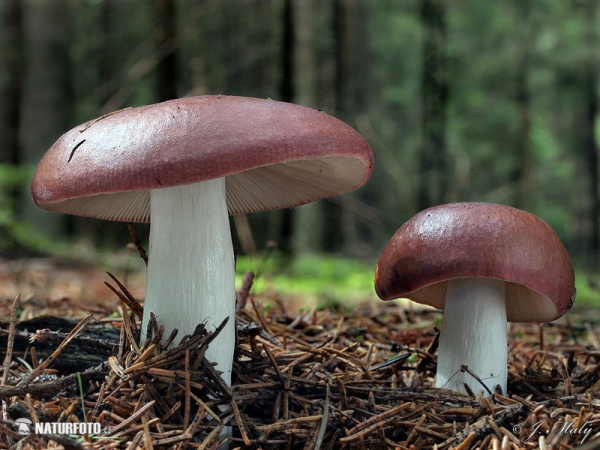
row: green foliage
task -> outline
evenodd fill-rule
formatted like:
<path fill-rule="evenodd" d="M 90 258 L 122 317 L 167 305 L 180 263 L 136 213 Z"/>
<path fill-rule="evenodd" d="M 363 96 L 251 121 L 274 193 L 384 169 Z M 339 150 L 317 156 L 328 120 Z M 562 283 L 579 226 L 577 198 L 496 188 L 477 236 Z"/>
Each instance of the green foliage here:
<path fill-rule="evenodd" d="M 238 289 L 245 273 L 251 271 L 257 275 L 251 292 L 262 293 L 271 293 L 302 298 L 308 307 L 326 308 L 338 311 L 345 311 L 361 301 L 379 300 L 374 291 L 374 271 L 375 263 L 335 256 L 310 254 L 300 256 L 289 266 L 283 265 L 280 255 L 268 253 L 262 256 L 253 258 L 243 256 L 237 258 L 236 271 Z M 576 267 L 576 277 L 578 293 L 574 308 L 575 310 L 600 307 L 600 276 L 581 267 Z M 441 329 L 442 315 L 438 315 L 434 325 Z M 560 215 L 560 210 L 554 213 Z"/>
<path fill-rule="evenodd" d="M 365 262 L 331 255 L 319 255 L 307 254 L 298 256 L 289 266 L 283 266 L 279 255 L 273 255 L 259 258 L 238 257 L 236 271 L 238 275 L 238 287 L 245 272 L 251 271 L 257 274 L 253 288 L 253 292 L 266 292 L 271 291 L 285 295 L 304 296 L 311 299 L 322 307 L 334 307 L 343 306 L 347 304 L 375 298 L 374 287 L 374 264 L 369 264 Z"/>
<path fill-rule="evenodd" d="M 576 280 L 577 296 L 573 308 L 575 311 L 582 310 L 596 309 L 600 307 L 600 275 L 596 273 L 591 273 L 587 270 L 580 268 L 576 268 Z"/>
<path fill-rule="evenodd" d="M 304 299 L 308 307 L 326 308 L 337 311 L 345 311 L 357 303 L 370 300 L 379 301 L 374 291 L 374 271 L 375 263 L 328 255 L 301 255 L 289 266 L 284 266 L 279 255 L 268 254 L 265 256 L 252 258 L 246 257 L 238 257 L 236 266 L 237 286 L 240 286 L 244 274 L 249 271 L 257 275 L 251 292 L 261 293 L 270 292 Z M 578 293 L 574 307 L 575 310 L 583 310 L 600 306 L 600 276 L 581 267 L 576 267 L 576 285 Z M 434 326 L 441 328 L 443 316 L 440 314 L 435 320 Z"/>
<path fill-rule="evenodd" d="M 32 173 L 32 169 L 27 167 L 4 163 L 0 165 L 0 226 L 5 226 L 11 224 L 14 220 L 16 201 L 15 197 L 18 191 L 30 178 Z"/>
<path fill-rule="evenodd" d="M 0 255 L 4 256 L 15 255 L 29 255 L 43 253 L 50 253 L 59 255 L 69 250 L 49 238 L 33 231 L 33 224 L 22 218 L 20 212 L 23 202 L 22 197 L 29 196 L 29 184 L 35 168 L 31 166 L 2 163 L 0 167 Z M 28 197 L 26 201 L 32 201 Z"/>
<path fill-rule="evenodd" d="M 368 140 L 375 153 L 374 173 L 367 185 L 352 195 L 378 212 L 370 215 L 359 203 L 343 212 L 348 253 L 376 255 L 399 225 L 415 213 L 422 168 L 418 165 L 423 131 L 423 39 L 426 34 L 419 3 L 388 0 L 347 2 L 345 37 L 350 53 L 338 61 L 332 7 L 330 2 L 300 2 L 307 11 L 297 17 L 294 54 L 298 64 L 292 75 L 282 73 L 281 60 L 286 51 L 282 2 L 177 1 L 177 43 L 166 42 L 152 2 L 89 0 L 66 2 L 67 7 L 47 19 L 48 29 L 67 27 L 64 42 L 53 42 L 65 56 L 46 61 L 48 74 L 68 68 L 69 78 L 59 80 L 66 89 L 43 85 L 33 92 L 30 69 L 42 52 L 31 46 L 23 47 L 23 61 L 29 62 L 14 79 L 25 80 L 28 94 L 21 101 L 23 118 L 44 107 L 44 117 L 65 116 L 55 123 L 62 128 L 65 120 L 74 125 L 115 109 L 157 101 L 157 65 L 174 51 L 178 68 L 178 91 L 181 96 L 216 93 L 278 98 L 283 76 L 292 76 L 296 100 L 350 121 Z M 444 173 L 450 180 L 447 201 L 492 201 L 522 207 L 541 217 L 555 229 L 572 254 L 585 258 L 592 229 L 588 212 L 592 202 L 583 141 L 584 115 L 589 94 L 584 85 L 589 61 L 597 61 L 600 11 L 597 2 L 568 2 L 557 0 L 502 2 L 458 0 L 446 3 L 445 40 L 449 86 L 445 135 L 450 165 Z M 279 270 L 277 258 L 269 258 L 257 284 L 264 289 L 274 285 L 285 291 L 300 290 L 330 303 L 354 296 L 372 295 L 372 263 L 364 271 L 345 260 L 328 261 L 304 255 L 287 270 Z M 34 235 L 18 218 L 14 192 L 26 184 L 32 169 L 0 165 L 0 250 L 20 242 L 31 248 Z M 48 130 L 29 126 L 19 131 L 29 159 L 33 151 L 26 138 L 38 134 L 57 136 L 65 129 Z M 269 212 L 256 220 L 256 229 L 268 230 L 269 239 L 279 239 Z M 26 26 L 24 39 L 34 45 L 45 32 Z M 260 260 L 237 263 L 260 269 Z M 348 74 L 336 73 L 337 67 L 350 67 Z M 523 123 L 529 124 L 528 135 L 522 140 Z M 348 100 L 336 105 L 335 92 Z M 69 92 L 67 98 L 51 101 L 53 97 Z M 322 233 L 318 216 L 314 234 Z M 520 102 L 524 94 L 528 99 L 527 109 Z M 361 22 L 369 33 L 353 25 Z M 600 136 L 600 116 L 595 125 Z M 24 11 L 30 15 L 39 5 Z M 524 155 L 518 153 L 524 141 Z"/>
<path fill-rule="evenodd" d="M 28 184 L 34 169 L 26 166 L 20 166 L 4 163 L 0 165 L 0 249 L 3 253 L 13 250 L 15 246 L 24 245 L 28 241 L 27 224 L 17 219 L 17 208 L 19 195 L 24 191 L 24 187 Z"/>

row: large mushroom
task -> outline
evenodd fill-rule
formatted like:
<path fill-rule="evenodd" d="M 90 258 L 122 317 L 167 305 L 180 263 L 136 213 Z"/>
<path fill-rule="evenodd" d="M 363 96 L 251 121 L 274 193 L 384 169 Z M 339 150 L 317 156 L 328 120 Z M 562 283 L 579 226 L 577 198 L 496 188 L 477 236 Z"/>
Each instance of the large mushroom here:
<path fill-rule="evenodd" d="M 375 289 L 380 298 L 387 300 L 403 297 L 444 310 L 438 355 L 436 386 L 466 393 L 465 383 L 474 393 L 483 389 L 488 395 L 498 388 L 505 393 L 507 384 L 507 321 L 520 322 L 545 322 L 557 319 L 570 308 L 575 298 L 574 271 L 568 254 L 557 235 L 546 223 L 528 212 L 502 205 L 487 203 L 457 203 L 438 206 L 422 211 L 405 223 L 393 236 L 381 255 L 376 268 Z"/>
<path fill-rule="evenodd" d="M 366 141 L 350 126 L 322 112 L 296 105 L 275 101 L 221 95 L 185 98 L 119 111 L 85 123 L 64 134 L 49 150 L 38 165 L 31 186 L 32 199 L 40 208 L 65 213 L 126 222 L 151 222 L 147 284 L 143 322 L 147 322 L 152 311 L 168 333 L 176 327 L 182 334 L 191 334 L 199 323 L 205 321 L 213 328 L 229 316 L 229 322 L 207 353 L 229 384 L 233 357 L 235 312 L 234 259 L 228 215 L 291 207 L 311 202 L 319 198 L 338 195 L 361 186 L 370 176 L 373 161 L 372 153 Z"/>

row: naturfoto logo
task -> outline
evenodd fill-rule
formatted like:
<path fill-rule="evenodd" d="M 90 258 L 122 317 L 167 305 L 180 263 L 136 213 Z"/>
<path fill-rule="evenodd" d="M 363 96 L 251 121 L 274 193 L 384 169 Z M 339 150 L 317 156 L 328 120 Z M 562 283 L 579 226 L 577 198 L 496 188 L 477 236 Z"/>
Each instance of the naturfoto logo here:
<path fill-rule="evenodd" d="M 30 419 L 24 418 L 20 418 L 15 421 L 15 423 L 18 427 L 17 432 L 21 435 L 28 435 L 32 432 L 39 435 L 51 434 L 56 435 L 82 435 L 86 434 L 93 435 L 99 435 L 107 431 L 100 423 L 77 423 L 63 422 L 33 423 Z"/>
<path fill-rule="evenodd" d="M 18 427 L 17 431 L 19 435 L 28 436 L 31 432 L 31 427 L 33 422 L 30 419 L 26 418 L 20 418 L 15 421 L 15 423 Z"/>

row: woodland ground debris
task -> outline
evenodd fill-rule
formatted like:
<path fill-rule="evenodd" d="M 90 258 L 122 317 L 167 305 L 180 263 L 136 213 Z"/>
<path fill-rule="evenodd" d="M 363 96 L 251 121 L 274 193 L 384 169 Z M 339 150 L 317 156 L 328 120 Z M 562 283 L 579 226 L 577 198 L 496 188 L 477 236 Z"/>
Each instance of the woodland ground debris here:
<path fill-rule="evenodd" d="M 509 331 L 508 392 L 484 398 L 475 379 L 472 385 L 473 397 L 433 388 L 436 358 L 438 311 L 413 309 L 386 302 L 365 304 L 350 311 L 314 308 L 308 311 L 287 311 L 285 300 L 265 295 L 238 294 L 237 343 L 232 387 L 222 381 L 218 369 L 204 358 L 205 351 L 221 327 L 212 333 L 200 324 L 191 337 L 162 336 L 162 329 L 153 324 L 153 338 L 140 345 L 139 319 L 143 308 L 114 276 L 110 285 L 118 295 L 120 318 L 107 313 L 71 310 L 68 319 L 57 320 L 41 310 L 33 329 L 30 322 L 7 321 L 0 329 L 0 345 L 5 351 L 0 395 L 3 416 L 0 421 L 0 448 L 129 449 L 141 448 L 168 449 L 216 449 L 225 439 L 232 439 L 231 448 L 266 449 L 367 449 L 570 448 L 600 440 L 600 336 L 593 325 L 574 314 L 555 324 L 511 324 Z M 99 435 L 21 435 L 25 418 L 32 423 L 101 423 L 103 432 Z M 16 320 L 19 299 L 0 302 L 0 313 Z M 77 366 L 71 363 L 77 354 Z"/>

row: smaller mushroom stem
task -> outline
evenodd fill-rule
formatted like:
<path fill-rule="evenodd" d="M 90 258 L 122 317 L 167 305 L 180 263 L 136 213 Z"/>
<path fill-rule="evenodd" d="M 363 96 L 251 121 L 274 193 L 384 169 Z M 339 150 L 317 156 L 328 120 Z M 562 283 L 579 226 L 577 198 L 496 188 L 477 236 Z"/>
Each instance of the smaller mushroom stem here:
<path fill-rule="evenodd" d="M 193 333 L 198 324 L 205 323 L 207 330 L 212 332 L 228 316 L 229 321 L 207 350 L 206 356 L 209 361 L 217 363 L 216 369 L 222 372 L 223 379 L 230 385 L 235 341 L 235 273 L 233 248 L 226 201 L 225 178 L 182 186 L 158 189 L 151 192 L 151 223 L 146 295 L 142 323 L 144 332 L 152 311 L 156 315 L 158 324 L 164 326 L 166 337 L 174 328 L 179 330 L 178 338 Z"/>
<path fill-rule="evenodd" d="M 472 392 L 484 391 L 486 395 L 495 392 L 498 385 L 505 394 L 507 385 L 507 323 L 504 281 L 488 278 L 466 278 L 448 281 L 444 314 L 438 352 L 436 387 L 467 393 L 466 383 Z"/>

